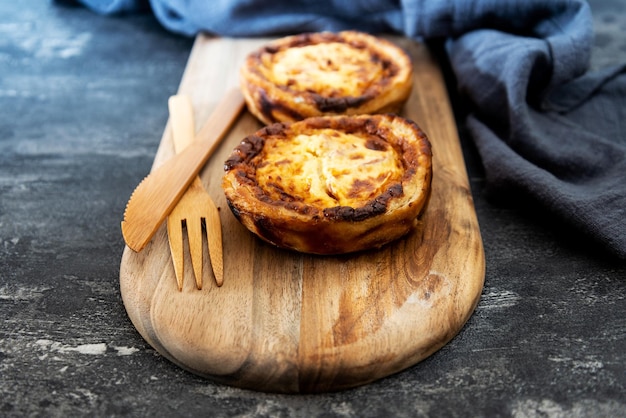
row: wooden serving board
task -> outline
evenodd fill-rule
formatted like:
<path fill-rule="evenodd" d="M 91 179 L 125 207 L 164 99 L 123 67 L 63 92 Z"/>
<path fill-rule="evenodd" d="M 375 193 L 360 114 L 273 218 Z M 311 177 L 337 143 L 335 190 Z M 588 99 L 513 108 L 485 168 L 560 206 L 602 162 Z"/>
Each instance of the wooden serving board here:
<path fill-rule="evenodd" d="M 260 123 L 245 111 L 200 175 L 220 210 L 224 250 L 224 286 L 217 288 L 206 259 L 203 290 L 196 290 L 188 258 L 183 291 L 177 288 L 164 224 L 145 249 L 138 254 L 125 247 L 120 266 L 121 294 L 130 319 L 142 337 L 162 355 L 187 370 L 225 384 L 264 391 L 291 393 L 333 391 L 365 384 L 414 365 L 443 346 L 456 335 L 475 309 L 483 287 L 485 266 L 482 242 L 455 123 L 440 70 L 424 45 L 409 40 L 393 38 L 413 56 L 415 85 L 403 114 L 419 124 L 432 141 L 434 173 L 431 198 L 420 225 L 406 237 L 379 250 L 341 256 L 313 256 L 276 249 L 254 237 L 230 214 L 221 187 L 224 161 L 240 140 L 261 127 Z M 199 128 L 228 88 L 238 85 L 238 69 L 247 53 L 263 45 L 268 39 L 230 39 L 199 36 L 194 45 L 178 92 L 191 95 Z M 155 158 L 154 168 L 175 154 L 168 123 Z"/>

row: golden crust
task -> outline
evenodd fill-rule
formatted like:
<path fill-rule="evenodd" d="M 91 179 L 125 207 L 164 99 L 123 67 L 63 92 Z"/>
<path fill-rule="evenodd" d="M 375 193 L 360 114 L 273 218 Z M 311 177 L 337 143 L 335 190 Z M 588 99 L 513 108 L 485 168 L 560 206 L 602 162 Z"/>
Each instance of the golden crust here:
<path fill-rule="evenodd" d="M 314 116 L 346 114 L 350 115 L 398 112 L 409 96 L 412 86 L 412 64 L 410 58 L 403 50 L 387 40 L 360 32 L 346 31 L 337 33 L 325 32 L 295 35 L 276 40 L 248 56 L 240 71 L 240 85 L 250 112 L 266 124 L 277 122 L 291 122 Z"/>
<path fill-rule="evenodd" d="M 280 247 L 308 253 L 323 254 L 341 254 L 379 247 L 404 235 L 411 230 L 429 198 L 432 173 L 432 158 L 430 144 L 426 136 L 414 122 L 395 115 L 361 115 L 316 117 L 293 123 L 278 123 L 268 126 L 245 138 L 226 161 L 223 188 L 229 205 L 233 213 L 242 224 L 265 241 Z"/>

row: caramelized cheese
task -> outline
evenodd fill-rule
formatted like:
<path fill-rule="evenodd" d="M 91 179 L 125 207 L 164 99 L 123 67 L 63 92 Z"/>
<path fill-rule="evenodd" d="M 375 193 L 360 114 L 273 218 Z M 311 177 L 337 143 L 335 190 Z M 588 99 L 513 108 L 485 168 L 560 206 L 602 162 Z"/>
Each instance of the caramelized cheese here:
<path fill-rule="evenodd" d="M 382 78 L 384 71 L 383 62 L 371 60 L 371 51 L 363 49 L 358 49 L 344 43 L 336 42 L 329 42 L 285 49 L 272 54 L 264 54 L 264 62 L 265 66 L 261 68 L 263 75 L 278 86 L 294 91 L 313 92 L 326 97 L 337 97 L 346 96 L 357 97 L 363 94 L 369 86 Z"/>
<path fill-rule="evenodd" d="M 262 239 L 279 247 L 316 254 L 338 254 L 379 247 L 396 239 L 410 231 L 424 207 L 429 196 L 432 171 L 430 144 L 426 136 L 414 122 L 395 115 L 361 115 L 316 117 L 293 123 L 279 123 L 268 126 L 243 139 L 225 163 L 224 190 L 229 207 L 240 222 Z"/>
<path fill-rule="evenodd" d="M 259 185 L 271 199 L 280 200 L 284 193 L 299 197 L 304 204 L 319 208 L 338 206 L 348 206 L 357 207 L 381 193 L 390 181 L 398 181 L 402 174 L 402 167 L 398 153 L 388 143 L 380 141 L 378 147 L 371 146 L 371 139 L 359 134 L 341 132 L 328 129 L 320 129 L 297 135 L 290 140 L 267 138 L 262 154 L 256 157 L 263 161 L 256 170 L 256 179 Z"/>

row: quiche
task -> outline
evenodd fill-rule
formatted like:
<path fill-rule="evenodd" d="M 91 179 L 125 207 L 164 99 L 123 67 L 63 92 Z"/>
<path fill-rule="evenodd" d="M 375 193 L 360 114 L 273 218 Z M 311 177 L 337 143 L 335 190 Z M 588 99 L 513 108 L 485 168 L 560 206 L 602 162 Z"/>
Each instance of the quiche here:
<path fill-rule="evenodd" d="M 380 247 L 405 235 L 413 228 L 426 205 L 430 194 L 432 171 L 431 145 L 426 135 L 414 122 L 397 115 L 312 116 L 302 121 L 271 124 L 244 138 L 225 162 L 225 173 L 222 184 L 229 207 L 236 218 L 249 230 L 265 241 L 279 247 L 312 254 L 342 254 Z"/>
<path fill-rule="evenodd" d="M 260 49 L 248 55 L 240 70 L 240 85 L 249 111 L 265 124 L 277 122 L 291 122 L 314 116 L 333 115 L 350 115 L 398 112 L 409 96 L 412 86 L 412 63 L 405 51 L 388 40 L 361 32 L 344 31 L 339 33 L 325 32 L 308 33 L 284 37 L 269 43 Z"/>

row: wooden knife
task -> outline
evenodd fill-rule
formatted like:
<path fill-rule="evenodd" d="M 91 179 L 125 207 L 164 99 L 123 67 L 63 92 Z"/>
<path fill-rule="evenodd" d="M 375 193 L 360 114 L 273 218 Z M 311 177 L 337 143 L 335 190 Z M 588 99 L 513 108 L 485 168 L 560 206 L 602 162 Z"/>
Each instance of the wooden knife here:
<path fill-rule="evenodd" d="M 197 140 L 186 148 L 183 152 L 173 157 L 161 166 L 149 174 L 136 188 L 131 195 L 126 207 L 121 225 L 122 235 L 128 247 L 137 252 L 141 251 L 152 238 L 162 223 L 178 202 L 187 188 L 209 159 L 240 113 L 244 106 L 244 100 L 240 91 L 236 88 L 229 91 L 220 102 L 197 135 Z"/>

